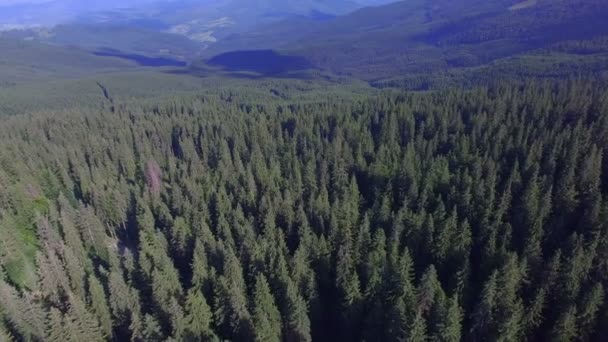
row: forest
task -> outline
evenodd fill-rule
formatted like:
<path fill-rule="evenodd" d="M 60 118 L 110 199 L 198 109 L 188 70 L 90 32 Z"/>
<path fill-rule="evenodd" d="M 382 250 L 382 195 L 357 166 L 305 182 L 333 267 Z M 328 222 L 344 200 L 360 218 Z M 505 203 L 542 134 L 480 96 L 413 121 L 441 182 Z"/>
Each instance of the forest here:
<path fill-rule="evenodd" d="M 108 103 L 101 108 L 76 108 L 0 118 L 0 341 L 8 341 L 458 341 L 597 341 L 608 335 L 608 157 L 608 86 L 599 81 L 539 81 L 416 93 L 392 89 L 347 97 L 337 92 L 301 100 L 296 95 L 277 100 L 252 101 L 257 95 L 226 90 L 192 96 L 176 96 L 159 104 L 134 101 Z"/>

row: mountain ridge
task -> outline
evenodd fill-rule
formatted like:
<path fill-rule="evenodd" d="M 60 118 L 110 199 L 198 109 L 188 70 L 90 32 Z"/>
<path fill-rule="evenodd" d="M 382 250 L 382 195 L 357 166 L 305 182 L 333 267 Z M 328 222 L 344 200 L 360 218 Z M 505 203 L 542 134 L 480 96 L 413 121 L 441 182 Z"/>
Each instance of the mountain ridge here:
<path fill-rule="evenodd" d="M 233 50 L 258 49 L 272 49 L 305 57 L 321 69 L 372 80 L 393 76 L 400 73 L 416 73 L 446 70 L 456 67 L 472 67 L 535 50 L 562 41 L 574 39 L 588 39 L 608 34 L 608 3 L 598 0 L 565 0 L 557 3 L 543 0 L 532 2 L 509 0 L 468 0 L 456 3 L 445 0 L 415 0 L 398 2 L 382 6 L 360 9 L 350 14 L 313 25 L 311 21 L 305 19 L 268 25 L 252 32 L 232 35 L 212 46 L 204 53 L 209 56 Z"/>

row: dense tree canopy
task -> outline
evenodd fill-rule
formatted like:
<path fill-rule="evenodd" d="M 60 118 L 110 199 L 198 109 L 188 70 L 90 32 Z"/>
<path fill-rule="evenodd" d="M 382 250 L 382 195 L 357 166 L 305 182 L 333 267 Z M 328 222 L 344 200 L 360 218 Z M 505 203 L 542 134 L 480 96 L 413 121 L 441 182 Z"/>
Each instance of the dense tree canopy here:
<path fill-rule="evenodd" d="M 608 88 L 597 83 L 561 82 L 415 94 L 389 91 L 356 99 L 254 103 L 246 95 L 224 94 L 175 99 L 161 106 L 132 103 L 99 110 L 77 110 L 1 119 L 0 137 L 0 341 L 203 341 L 212 340 L 303 341 L 320 340 L 444 341 L 589 340 L 605 336 L 608 319 L 605 291 L 608 284 L 608 157 Z"/>

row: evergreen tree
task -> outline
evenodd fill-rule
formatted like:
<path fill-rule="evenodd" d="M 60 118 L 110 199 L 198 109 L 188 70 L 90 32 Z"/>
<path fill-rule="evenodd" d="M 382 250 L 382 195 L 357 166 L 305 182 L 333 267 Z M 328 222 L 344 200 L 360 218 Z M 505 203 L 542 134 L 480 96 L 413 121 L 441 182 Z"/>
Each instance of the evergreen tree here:
<path fill-rule="evenodd" d="M 59 310 L 55 308 L 51 308 L 49 314 L 47 318 L 46 335 L 45 339 L 51 342 L 68 341 L 72 340 L 70 333 L 64 325 L 64 318 L 63 314 Z"/>
<path fill-rule="evenodd" d="M 427 340 L 426 329 L 426 323 L 422 313 L 418 313 L 415 317 L 412 322 L 407 328 L 405 335 L 406 337 L 404 341 L 411 342 L 423 342 Z"/>
<path fill-rule="evenodd" d="M 551 336 L 552 340 L 563 342 L 574 341 L 577 333 L 576 320 L 577 311 L 575 307 L 571 307 L 562 313 L 559 317 L 552 330 L 552 334 Z"/>
<path fill-rule="evenodd" d="M 101 342 L 107 339 L 100 327 L 99 321 L 94 315 L 89 312 L 84 303 L 80 301 L 77 297 L 73 296 L 70 299 L 70 305 L 66 315 L 64 318 L 65 326 L 71 338 L 75 341 L 84 341 Z"/>
<path fill-rule="evenodd" d="M 89 300 L 88 300 L 91 310 L 95 315 L 99 321 L 101 329 L 104 335 L 109 338 L 112 336 L 112 326 L 113 324 L 112 319 L 107 301 L 107 297 L 103 286 L 100 282 L 94 275 L 90 275 L 89 278 Z"/>
<path fill-rule="evenodd" d="M 578 338 L 582 340 L 585 340 L 589 338 L 596 323 L 598 313 L 604 298 L 604 289 L 601 283 L 597 283 L 592 287 L 590 291 L 585 294 L 579 306 L 581 309 L 577 313 L 576 325 Z"/>
<path fill-rule="evenodd" d="M 20 295 L 11 285 L 7 284 L 4 280 L 0 279 L 0 311 L 4 316 L 7 322 L 11 324 L 24 339 L 29 341 L 42 339 L 45 335 L 45 311 L 41 305 L 34 301 L 30 295 Z"/>
<path fill-rule="evenodd" d="M 446 342 L 450 341 L 452 342 L 456 342 L 461 340 L 462 323 L 463 318 L 462 315 L 462 310 L 456 298 L 449 300 L 446 311 L 442 313 L 441 322 L 439 323 L 439 327 L 437 336 L 437 340 Z"/>
<path fill-rule="evenodd" d="M 145 314 L 143 322 L 143 330 L 142 337 L 147 341 L 158 342 L 165 341 L 166 339 L 163 333 L 160 325 L 157 319 L 153 315 Z"/>
<path fill-rule="evenodd" d="M 268 283 L 264 276 L 260 274 L 257 274 L 253 297 L 253 321 L 255 328 L 255 341 L 282 341 L 281 326 L 281 319 L 279 311 L 277 308 Z"/>
<path fill-rule="evenodd" d="M 287 302 L 287 315 L 283 318 L 284 324 L 283 335 L 285 340 L 289 342 L 308 342 L 312 341 L 311 332 L 311 324 L 309 316 L 307 304 L 303 297 L 298 294 L 296 286 L 290 282 L 288 284 L 286 300 Z"/>
<path fill-rule="evenodd" d="M 207 303 L 205 298 L 200 290 L 192 289 L 188 293 L 186 300 L 185 309 L 186 314 L 184 318 L 185 322 L 185 336 L 187 340 L 197 341 L 197 339 L 208 340 L 214 335 L 211 329 L 212 319 L 213 319 L 211 309 Z"/>
<path fill-rule="evenodd" d="M 485 283 L 478 302 L 474 309 L 472 317 L 471 338 L 478 340 L 490 340 L 496 337 L 496 314 L 498 283 L 498 273 L 496 270 Z"/>

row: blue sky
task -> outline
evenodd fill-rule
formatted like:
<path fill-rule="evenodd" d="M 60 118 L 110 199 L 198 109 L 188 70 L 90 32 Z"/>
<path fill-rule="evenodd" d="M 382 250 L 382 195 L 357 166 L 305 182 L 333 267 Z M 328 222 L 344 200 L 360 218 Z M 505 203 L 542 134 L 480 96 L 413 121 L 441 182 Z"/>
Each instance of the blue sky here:
<path fill-rule="evenodd" d="M 149 3 L 177 2 L 185 0 L 0 0 L 0 31 L 15 28 L 37 26 L 48 26 L 72 20 L 82 14 L 120 8 L 138 7 Z M 377 5 L 397 0 L 351 0 L 362 5 Z M 208 3 L 219 3 L 230 0 L 196 0 L 199 4 Z M 335 0 L 324 0 L 330 3 Z"/>
<path fill-rule="evenodd" d="M 92 11 L 105 10 L 120 7 L 127 7 L 145 2 L 151 2 L 151 0 L 0 0 L 0 31 L 5 26 L 9 28 L 13 26 L 17 27 L 22 26 L 55 24 L 70 19 L 81 13 Z"/>
<path fill-rule="evenodd" d="M 0 0 L 0 5 L 9 5 L 18 4 L 37 3 L 42 3 L 47 1 L 49 0 Z"/>
<path fill-rule="evenodd" d="M 93 7 L 114 7 L 119 6 L 121 7 L 134 5 L 138 4 L 164 1 L 162 0 L 81 0 L 77 1 L 71 0 L 0 0 L 0 6 L 15 5 L 37 4 L 48 3 L 52 2 L 55 3 L 64 3 L 66 4 L 80 2 L 89 5 Z M 166 1 L 172 1 L 170 0 L 163 0 Z"/>

